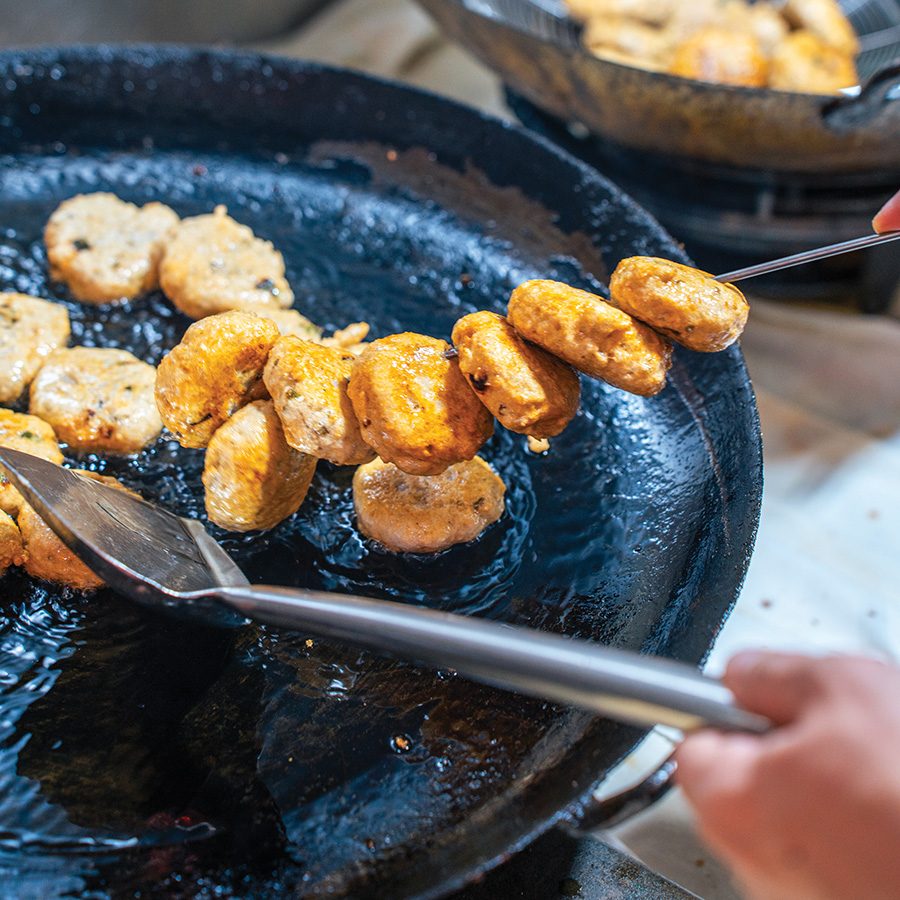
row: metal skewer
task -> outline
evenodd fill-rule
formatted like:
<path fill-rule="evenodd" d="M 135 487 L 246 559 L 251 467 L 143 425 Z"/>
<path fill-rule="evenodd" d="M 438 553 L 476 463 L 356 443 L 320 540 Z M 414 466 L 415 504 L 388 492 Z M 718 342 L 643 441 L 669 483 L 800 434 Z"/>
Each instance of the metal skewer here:
<path fill-rule="evenodd" d="M 724 283 L 730 283 L 785 269 L 821 259 L 878 245 L 900 239 L 900 230 L 885 233 L 870 235 L 818 248 L 715 276 L 715 280 Z"/>

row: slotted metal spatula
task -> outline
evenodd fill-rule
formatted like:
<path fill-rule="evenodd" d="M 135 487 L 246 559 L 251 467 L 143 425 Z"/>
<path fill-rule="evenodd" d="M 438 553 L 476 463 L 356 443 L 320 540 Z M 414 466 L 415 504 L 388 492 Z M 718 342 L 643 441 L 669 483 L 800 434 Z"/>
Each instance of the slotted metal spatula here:
<path fill-rule="evenodd" d="M 200 523 L 178 517 L 158 507 L 23 452 L 0 448 L 0 469 L 61 539 L 114 590 L 142 604 L 224 625 L 239 625 L 248 619 L 310 633 L 446 669 L 494 686 L 584 708 L 637 725 L 666 724 L 686 731 L 706 726 L 760 733 L 772 726 L 765 718 L 737 708 L 730 690 L 686 665 L 533 630 L 381 600 L 314 591 L 252 585 Z"/>

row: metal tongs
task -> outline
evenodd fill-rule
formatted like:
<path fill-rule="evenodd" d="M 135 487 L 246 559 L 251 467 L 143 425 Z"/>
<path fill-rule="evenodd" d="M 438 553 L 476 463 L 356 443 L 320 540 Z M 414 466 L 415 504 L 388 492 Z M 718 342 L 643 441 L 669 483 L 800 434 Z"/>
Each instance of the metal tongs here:
<path fill-rule="evenodd" d="M 665 724 L 687 732 L 704 726 L 761 733 L 772 727 L 767 719 L 737 707 L 730 690 L 687 665 L 610 648 L 592 642 L 376 599 L 297 589 L 251 585 L 237 566 L 197 521 L 180 518 L 154 505 L 78 475 L 55 464 L 15 450 L 0 447 L 0 469 L 54 531 L 111 589 L 146 606 L 227 626 L 242 625 L 247 619 L 302 631 L 446 669 L 490 685 L 586 709 L 637 725 Z"/>

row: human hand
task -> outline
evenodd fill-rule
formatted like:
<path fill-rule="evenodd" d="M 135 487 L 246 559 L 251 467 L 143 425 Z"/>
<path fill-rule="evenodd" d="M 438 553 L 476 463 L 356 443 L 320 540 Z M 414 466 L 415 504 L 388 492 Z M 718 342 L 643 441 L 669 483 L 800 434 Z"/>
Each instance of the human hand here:
<path fill-rule="evenodd" d="M 701 834 L 716 853 L 731 866 L 748 897 L 769 900 L 815 900 L 900 898 L 900 669 L 872 660 L 848 657 L 813 658 L 797 655 L 759 652 L 739 654 L 729 664 L 724 680 L 742 707 L 767 716 L 780 727 L 762 736 L 703 730 L 687 737 L 677 752 L 678 781 L 697 814 Z"/>
<path fill-rule="evenodd" d="M 882 233 L 896 230 L 900 230 L 900 191 L 898 191 L 882 208 L 876 215 L 873 220 L 873 229 L 878 233 Z"/>

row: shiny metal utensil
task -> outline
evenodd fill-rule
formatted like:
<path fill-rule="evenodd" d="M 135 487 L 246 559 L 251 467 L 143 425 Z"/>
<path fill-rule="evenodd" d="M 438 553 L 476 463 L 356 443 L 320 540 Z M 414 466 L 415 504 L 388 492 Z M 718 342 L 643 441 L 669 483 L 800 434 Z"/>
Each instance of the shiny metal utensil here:
<path fill-rule="evenodd" d="M 885 233 L 870 235 L 806 251 L 715 276 L 715 280 L 724 283 L 730 283 L 801 265 L 810 262 L 829 257 L 859 250 L 900 239 L 900 230 Z"/>
<path fill-rule="evenodd" d="M 461 673 L 487 684 L 598 712 L 635 725 L 666 724 L 686 731 L 705 726 L 762 733 L 772 726 L 765 718 L 737 708 L 730 690 L 686 665 L 528 629 L 375 599 L 297 589 L 253 586 L 201 525 L 36 457 L 0 447 L 0 469 L 63 541 L 111 588 L 143 604 L 228 625 L 240 624 L 246 619 L 301 630 Z"/>

